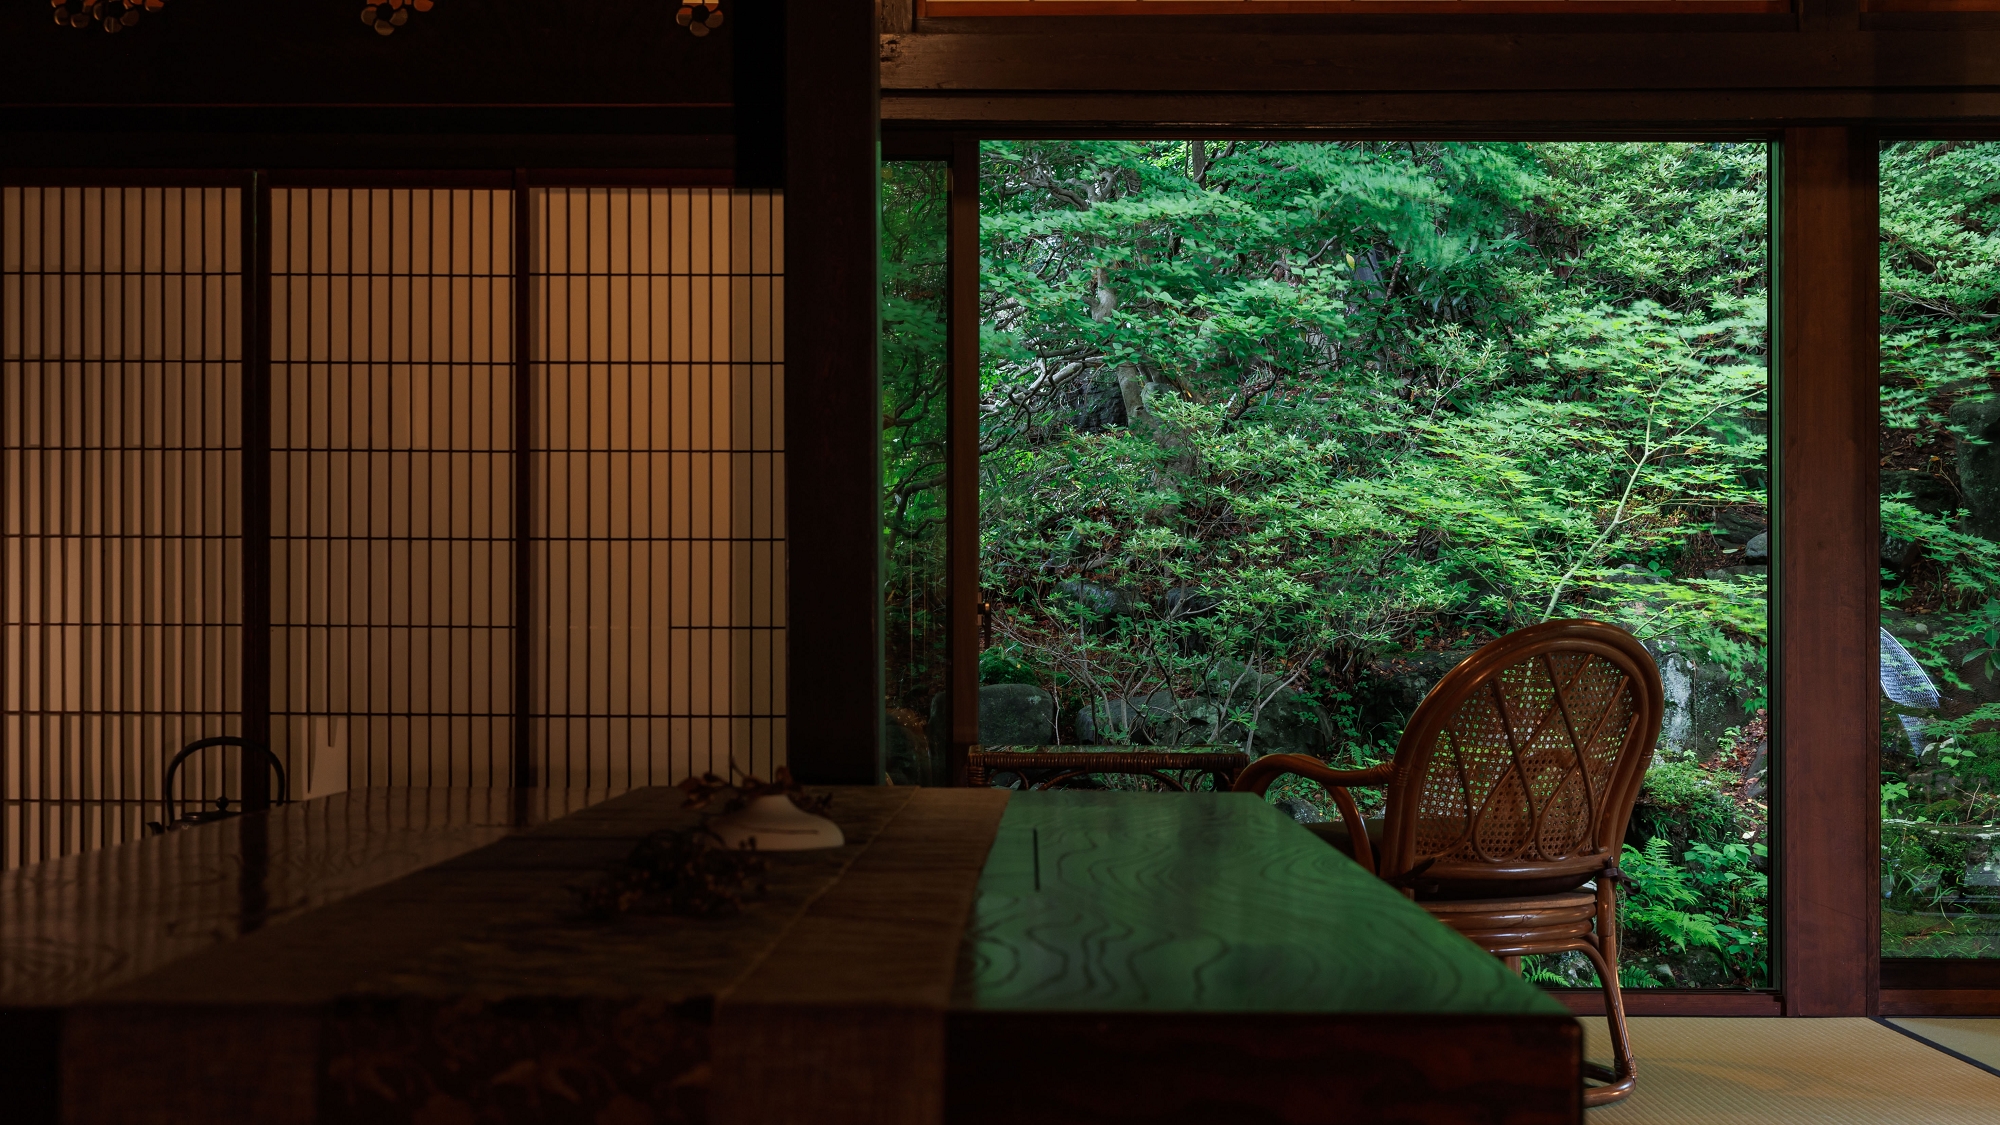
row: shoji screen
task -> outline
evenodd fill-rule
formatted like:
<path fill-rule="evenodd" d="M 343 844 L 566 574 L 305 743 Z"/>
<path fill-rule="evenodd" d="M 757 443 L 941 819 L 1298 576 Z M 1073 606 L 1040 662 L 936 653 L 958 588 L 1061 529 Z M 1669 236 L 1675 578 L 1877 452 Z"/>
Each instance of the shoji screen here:
<path fill-rule="evenodd" d="M 546 189 L 531 196 L 534 347 L 530 387 L 535 444 L 532 536 L 534 741 L 538 776 L 574 784 L 663 784 L 695 772 L 740 770 L 768 778 L 785 753 L 781 198 L 773 194 L 705 189 Z"/>
<path fill-rule="evenodd" d="M 269 195 L 270 460 L 243 462 L 244 338 L 246 208 L 258 199 L 237 188 L 6 188 L 0 224 L 4 367 L 0 372 L 0 750 L 8 865 L 123 838 L 154 818 L 165 756 L 198 736 L 241 733 L 246 626 L 240 603 L 265 559 L 241 525 L 247 470 L 269 469 L 270 743 L 288 766 L 292 798 L 349 786 L 506 786 L 523 767 L 538 785 L 591 787 L 667 783 L 706 770 L 771 775 L 785 751 L 781 197 L 719 188 L 486 188 L 275 187 Z M 199 758 L 189 793 L 225 792 L 233 778 L 234 752 Z"/>
<path fill-rule="evenodd" d="M 298 778 L 326 776 L 322 755 L 345 762 L 346 785 L 505 786 L 511 777 L 513 713 L 513 298 L 512 193 L 504 190 L 294 188 L 272 194 L 272 739 Z"/>
<path fill-rule="evenodd" d="M 4 859 L 7 867 L 131 838 L 145 819 L 158 819 L 159 780 L 166 757 L 193 738 L 239 732 L 241 535 L 241 191 L 229 187 L 0 188 L 0 474 L 0 744 L 4 744 Z M 236 755 L 211 752 L 186 778 L 188 794 L 222 791 Z"/>

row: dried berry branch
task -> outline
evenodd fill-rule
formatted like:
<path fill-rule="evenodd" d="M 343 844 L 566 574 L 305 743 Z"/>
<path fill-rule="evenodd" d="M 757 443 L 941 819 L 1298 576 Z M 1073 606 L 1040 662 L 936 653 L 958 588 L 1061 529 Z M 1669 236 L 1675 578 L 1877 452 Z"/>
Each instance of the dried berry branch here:
<path fill-rule="evenodd" d="M 610 867 L 603 883 L 573 889 L 586 913 L 600 917 L 626 913 L 659 913 L 699 917 L 722 917 L 740 912 L 746 898 L 764 894 L 766 863 L 748 840 L 740 849 L 727 848 L 706 827 L 692 830 L 662 830 L 642 839 L 626 859 Z"/>

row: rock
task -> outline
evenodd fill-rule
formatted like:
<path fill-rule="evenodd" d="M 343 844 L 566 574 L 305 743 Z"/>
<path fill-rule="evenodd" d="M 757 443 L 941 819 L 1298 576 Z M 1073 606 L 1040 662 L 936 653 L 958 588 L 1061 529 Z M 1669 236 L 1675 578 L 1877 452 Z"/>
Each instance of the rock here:
<path fill-rule="evenodd" d="M 1055 702 L 1052 694 L 1037 685 L 1015 684 L 983 685 L 980 690 L 979 717 L 980 743 L 986 746 L 1038 746 L 1051 744 L 1054 740 Z"/>
<path fill-rule="evenodd" d="M 1134 601 L 1122 590 L 1079 580 L 1069 580 L 1058 584 L 1056 588 L 1059 593 L 1082 609 L 1090 619 L 1090 627 L 1096 632 L 1106 632 L 1114 628 L 1118 619 L 1133 616 Z"/>
<path fill-rule="evenodd" d="M 1085 744 L 1174 744 L 1165 738 L 1168 723 L 1175 715 L 1177 701 L 1171 692 L 1159 691 L 1146 696 L 1104 699 L 1099 699 L 1080 709 L 1076 720 L 1078 741 Z"/>
<path fill-rule="evenodd" d="M 1951 516 L 1958 508 L 1958 493 L 1947 477 L 1914 470 L 1882 470 L 1879 481 L 1880 496 L 1885 499 L 1905 497 L 1912 506 L 1925 513 L 1942 516 Z"/>
<path fill-rule="evenodd" d="M 1420 652 L 1401 655 L 1372 663 L 1358 687 L 1362 733 L 1365 738 L 1394 744 L 1400 737 L 1405 724 L 1432 687 L 1448 672 L 1476 650 L 1468 649 L 1449 652 Z"/>
<path fill-rule="evenodd" d="M 1768 751 L 1768 739 L 1760 742 L 1752 759 L 1742 772 L 1744 800 L 1756 800 L 1762 798 L 1767 789 Z"/>
<path fill-rule="evenodd" d="M 949 740 L 950 736 L 949 719 L 948 692 L 937 692 L 931 699 L 926 726 L 926 732 L 931 762 L 931 775 L 937 785 L 948 785 L 953 783 L 949 770 Z"/>
<path fill-rule="evenodd" d="M 1993 541 L 2000 541 L 2000 400 L 1962 399 L 1951 407 L 1949 418 L 1959 434 L 1956 459 L 1959 481 L 1969 513 L 1965 523 L 1965 530 Z"/>
<path fill-rule="evenodd" d="M 1668 579 L 1650 572 L 1635 564 L 1624 564 L 1598 580 L 1600 583 L 1617 586 L 1664 584 Z"/>
<path fill-rule="evenodd" d="M 1743 556 L 1746 562 L 1768 562 L 1770 557 L 1768 548 L 1769 540 L 1769 531 L 1763 531 L 1748 540 L 1743 549 Z"/>
<path fill-rule="evenodd" d="M 1082 407 L 1075 417 L 1075 427 L 1079 432 L 1094 433 L 1112 426 L 1125 426 L 1127 422 L 1125 399 L 1114 371 L 1100 367 L 1093 375 L 1084 392 Z"/>
<path fill-rule="evenodd" d="M 1723 579 L 1745 575 L 1769 576 L 1769 565 L 1737 565 L 1706 570 L 1703 577 L 1710 579 Z"/>
<path fill-rule="evenodd" d="M 930 746 L 925 723 L 907 708 L 890 708 L 884 714 L 884 749 L 885 771 L 894 785 L 932 785 Z"/>
<path fill-rule="evenodd" d="M 1923 556 L 1919 545 L 1884 534 L 1881 538 L 1878 555 L 1881 566 L 1899 575 L 1903 574 Z"/>
<path fill-rule="evenodd" d="M 1665 707 L 1661 733 L 1656 749 L 1656 764 L 1668 755 L 1690 754 L 1704 762 L 1719 754 L 1722 737 L 1730 727 L 1740 727 L 1749 719 L 1741 698 L 1724 670 L 1714 665 L 1699 665 L 1678 651 L 1651 645 L 1661 675 Z"/>
<path fill-rule="evenodd" d="M 1170 620 L 1200 617 L 1213 613 L 1220 606 L 1220 600 L 1190 587 L 1170 587 L 1161 599 L 1161 609 L 1163 616 Z"/>
<path fill-rule="evenodd" d="M 1767 523 L 1762 517 L 1734 509 L 1722 509 L 1716 513 L 1713 534 L 1716 539 L 1734 545 L 1740 546 L 1767 529 Z"/>
<path fill-rule="evenodd" d="M 1296 822 L 1303 824 L 1324 823 L 1327 819 L 1318 809 L 1306 801 L 1289 797 L 1280 799 L 1273 803 L 1275 807 L 1289 816 Z"/>
<path fill-rule="evenodd" d="M 1292 753 L 1323 757 L 1331 744 L 1330 723 L 1323 710 L 1299 693 L 1288 688 L 1282 690 L 1265 705 L 1258 717 L 1254 741 L 1249 739 L 1252 758 L 1269 754 Z"/>

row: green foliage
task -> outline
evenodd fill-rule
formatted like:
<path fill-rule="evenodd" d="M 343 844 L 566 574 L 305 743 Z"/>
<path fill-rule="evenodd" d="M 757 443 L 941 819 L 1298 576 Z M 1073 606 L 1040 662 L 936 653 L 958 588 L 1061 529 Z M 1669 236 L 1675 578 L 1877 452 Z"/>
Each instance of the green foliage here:
<path fill-rule="evenodd" d="M 1161 650 L 1191 645 L 1275 670 L 1400 650 L 1443 622 L 1486 635 L 1564 612 L 1603 615 L 1721 665 L 1760 696 L 1766 644 L 1762 579 L 1676 582 L 1632 602 L 1612 582 L 1628 560 L 1668 571 L 1715 506 L 1761 509 L 1766 484 L 1761 146 L 1233 144 L 1197 153 L 1190 142 L 1006 142 L 987 145 L 983 180 L 983 528 L 988 581 L 1044 608 L 1062 580 L 1084 579 L 1153 600 L 1188 585 L 1220 600 L 1221 612 L 1124 648 L 1159 666 Z M 1070 620 L 1037 609 L 1016 620 L 1021 645 L 1044 648 L 1048 672 L 1079 663 Z M 1188 687 L 1166 667 L 1153 668 L 1151 686 Z M 1092 414 L 1130 413 L 1125 425 L 1079 424 Z M 1090 658 L 1118 664 L 1117 645 Z"/>
<path fill-rule="evenodd" d="M 1977 631 L 1974 635 L 1975 645 L 1962 660 L 1961 664 L 1970 664 L 1975 661 L 1982 661 L 1986 679 L 1991 680 L 2000 668 L 2000 599 L 1989 598 L 1974 619 L 1972 625 Z"/>
<path fill-rule="evenodd" d="M 1765 697 L 1768 585 L 1762 573 L 1732 573 L 1711 531 L 1720 512 L 1762 521 L 1768 492 L 1767 154 L 1763 145 L 1008 141 L 982 152 L 981 503 L 983 585 L 1001 593 L 992 624 L 1010 667 L 1030 671 L 1077 715 L 1118 700 L 1151 699 L 1150 737 L 1263 746 L 1310 709 L 1335 760 L 1379 760 L 1391 751 L 1397 721 L 1369 697 L 1370 670 L 1400 657 L 1457 650 L 1551 616 L 1599 616 L 1724 673 L 1753 708 Z M 1663 958 L 1702 958 L 1730 980 L 1761 979 L 1761 886 L 1728 804 L 1696 799 L 1724 782 L 1689 763 L 1648 783 L 1660 807 L 1698 827 L 1660 861 L 1683 881 L 1640 900 L 1641 932 Z"/>
<path fill-rule="evenodd" d="M 1985 861 L 2000 806 L 2000 702 L 1994 702 L 1995 673 L 2000 671 L 2000 546 L 1981 536 L 1966 518 L 1971 483 L 1957 480 L 1958 460 L 1986 439 L 1965 429 L 2000 388 L 2000 258 L 2000 144 L 1954 141 L 1889 143 L 1881 151 L 1882 464 L 1905 472 L 1904 481 L 1938 481 L 1927 501 L 1908 489 L 1885 490 L 1880 515 L 1885 538 L 1905 544 L 1914 562 L 1884 572 L 1885 621 L 1946 695 L 1940 713 L 1884 704 L 1882 802 L 1883 947 L 1885 956 L 1991 956 L 1996 952 L 2000 898 L 1990 886 L 1968 884 L 1968 865 Z M 1915 739 L 1904 728 L 1914 718 Z"/>
<path fill-rule="evenodd" d="M 883 165 L 880 249 L 882 329 L 879 355 L 882 401 L 884 600 L 889 705 L 927 716 L 930 696 L 944 688 L 945 516 L 944 471 L 946 379 L 946 198 L 943 164 L 932 162 L 890 162 Z"/>
<path fill-rule="evenodd" d="M 1625 846 L 1620 866 L 1630 883 L 1621 914 L 1633 960 L 1643 961 L 1650 950 L 1701 950 L 1715 956 L 1731 985 L 1751 988 L 1763 984 L 1769 936 L 1765 907 L 1768 892 L 1767 877 L 1754 862 L 1767 854 L 1762 844 L 1748 846 L 1732 842 L 1718 848 L 1696 842 L 1675 864 L 1667 840 L 1654 836 L 1643 850 Z M 1662 983 L 1648 975 L 1640 978 L 1654 984 Z"/>

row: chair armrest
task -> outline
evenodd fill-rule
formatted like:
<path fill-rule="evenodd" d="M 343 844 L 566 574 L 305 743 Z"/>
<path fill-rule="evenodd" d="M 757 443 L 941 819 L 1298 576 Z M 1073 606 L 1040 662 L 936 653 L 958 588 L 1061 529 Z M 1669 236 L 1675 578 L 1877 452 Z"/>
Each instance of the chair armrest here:
<path fill-rule="evenodd" d="M 1277 754 L 1263 756 L 1241 771 L 1232 789 L 1239 792 L 1253 792 L 1261 796 L 1278 777 L 1288 774 L 1302 776 L 1326 786 L 1355 787 L 1368 788 L 1386 786 L 1393 780 L 1394 762 L 1387 762 L 1359 770 L 1342 770 L 1331 768 L 1316 758 L 1300 754 Z"/>
<path fill-rule="evenodd" d="M 1347 788 L 1386 786 L 1393 780 L 1394 763 L 1383 763 L 1361 770 L 1336 770 L 1307 755 L 1281 754 L 1265 756 L 1252 763 L 1240 773 L 1233 787 L 1235 792 L 1252 792 L 1263 798 L 1273 780 L 1287 774 L 1302 776 L 1321 784 L 1333 799 L 1349 832 L 1356 861 L 1369 871 L 1377 871 L 1365 823 Z"/>

